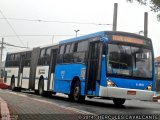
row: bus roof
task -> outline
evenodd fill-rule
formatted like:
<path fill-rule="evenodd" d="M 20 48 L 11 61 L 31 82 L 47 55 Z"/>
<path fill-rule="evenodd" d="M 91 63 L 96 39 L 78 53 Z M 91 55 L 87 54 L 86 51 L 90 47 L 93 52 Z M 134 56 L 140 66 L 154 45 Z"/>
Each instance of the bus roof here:
<path fill-rule="evenodd" d="M 78 41 L 90 38 L 100 36 L 104 34 L 104 31 L 100 31 L 102 32 L 98 32 L 86 35 L 82 36 L 69 39 L 60 41 L 59 44 L 63 44 L 71 42 Z"/>
<path fill-rule="evenodd" d="M 150 39 L 143 36 L 133 33 L 118 31 L 101 31 L 99 32 L 98 32 L 86 35 L 82 36 L 69 39 L 60 41 L 59 44 L 63 44 L 73 42 L 82 40 L 95 37 L 99 36 L 103 36 L 108 34 L 112 35 L 110 34 L 115 34 L 126 35 L 127 37 L 127 35 L 140 38 L 143 39 Z"/>
<path fill-rule="evenodd" d="M 27 49 L 23 50 L 19 50 L 11 52 L 7 52 L 7 54 L 12 54 L 17 53 L 28 52 L 34 50 L 32 49 Z"/>
<path fill-rule="evenodd" d="M 32 48 L 28 48 L 30 49 L 19 50 L 11 52 L 8 52 L 8 54 L 20 53 L 25 52 L 32 51 L 34 49 Z M 34 47 L 35 48 L 39 48 L 37 47 L 42 48 L 50 47 L 58 45 L 57 43 L 53 44 L 45 45 Z"/>

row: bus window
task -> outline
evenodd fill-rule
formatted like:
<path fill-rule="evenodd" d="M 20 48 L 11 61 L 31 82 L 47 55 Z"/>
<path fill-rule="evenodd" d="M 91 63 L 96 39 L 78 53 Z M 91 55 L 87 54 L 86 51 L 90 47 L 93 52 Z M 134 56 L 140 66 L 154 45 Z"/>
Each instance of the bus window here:
<path fill-rule="evenodd" d="M 108 48 L 109 56 L 108 54 L 109 59 L 108 64 L 108 72 L 114 74 L 118 74 L 131 75 L 132 71 L 132 63 L 131 50 L 130 46 L 119 45 L 113 44 L 109 44 Z"/>
<path fill-rule="evenodd" d="M 152 76 L 152 55 L 151 50 L 147 49 L 138 48 L 136 47 L 132 47 L 132 48 L 134 59 L 132 60 L 134 60 L 133 64 L 134 62 L 133 71 L 133 76 L 140 77 L 144 77 L 151 78 Z"/>
<path fill-rule="evenodd" d="M 107 65 L 108 66 L 107 70 L 109 74 L 116 75 L 125 75 L 135 77 L 148 78 L 152 78 L 152 54 L 150 49 L 147 49 L 139 47 L 134 47 L 122 45 L 113 44 L 109 44 L 108 47 L 108 60 L 109 58 Z"/>
<path fill-rule="evenodd" d="M 45 55 L 45 49 L 42 49 L 41 52 L 40 57 L 44 57 Z"/>
<path fill-rule="evenodd" d="M 65 54 L 69 53 L 70 48 L 70 44 L 69 43 L 66 47 L 65 53 L 67 53 Z"/>
<path fill-rule="evenodd" d="M 7 54 L 6 61 L 12 60 L 11 59 L 11 55 L 9 54 Z"/>
<path fill-rule="evenodd" d="M 26 59 L 30 59 L 31 57 L 31 52 L 27 52 L 26 55 Z"/>
<path fill-rule="evenodd" d="M 14 54 L 11 54 L 10 59 L 12 62 L 14 59 Z"/>
<path fill-rule="evenodd" d="M 15 61 L 19 61 L 20 59 L 20 54 L 15 54 Z"/>
<path fill-rule="evenodd" d="M 48 48 L 46 51 L 46 56 L 50 56 L 51 52 L 51 48 Z"/>
<path fill-rule="evenodd" d="M 78 42 L 78 46 L 77 50 L 78 52 L 82 51 L 86 51 L 88 48 L 88 41 L 83 41 L 79 43 Z"/>
<path fill-rule="evenodd" d="M 65 45 L 62 45 L 60 48 L 60 54 L 63 54 L 65 50 Z"/>
<path fill-rule="evenodd" d="M 73 52 L 77 52 L 78 43 L 74 43 L 74 48 Z"/>
<path fill-rule="evenodd" d="M 74 43 L 72 43 L 70 47 L 70 49 L 69 53 L 72 53 L 74 49 Z"/>

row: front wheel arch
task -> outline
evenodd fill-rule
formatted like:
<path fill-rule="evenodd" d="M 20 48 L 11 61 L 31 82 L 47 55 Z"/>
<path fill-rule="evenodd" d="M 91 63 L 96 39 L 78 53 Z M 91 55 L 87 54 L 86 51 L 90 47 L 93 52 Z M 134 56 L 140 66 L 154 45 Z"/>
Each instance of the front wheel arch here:
<path fill-rule="evenodd" d="M 12 74 L 10 87 L 13 92 L 15 89 L 15 76 L 13 75 Z"/>
<path fill-rule="evenodd" d="M 38 86 L 38 94 L 42 96 L 43 94 L 44 96 L 44 80 L 43 76 L 40 76 Z"/>
<path fill-rule="evenodd" d="M 71 87 L 69 97 L 70 100 L 72 101 L 81 102 L 85 100 L 85 96 L 81 95 L 81 82 L 78 77 L 76 77 L 72 80 Z"/>

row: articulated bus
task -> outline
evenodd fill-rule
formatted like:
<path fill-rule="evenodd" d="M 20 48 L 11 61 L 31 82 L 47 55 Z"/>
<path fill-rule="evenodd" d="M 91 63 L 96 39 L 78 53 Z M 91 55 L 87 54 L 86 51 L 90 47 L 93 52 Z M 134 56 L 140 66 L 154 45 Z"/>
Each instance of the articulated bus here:
<path fill-rule="evenodd" d="M 5 69 L 7 73 L 6 76 L 6 84 L 10 86 L 13 91 L 15 88 L 24 89 L 32 89 L 37 93 L 43 96 L 44 92 L 61 93 L 67 94 L 71 100 L 76 101 L 83 101 L 87 95 L 89 98 L 96 97 L 101 97 L 107 99 L 112 99 L 115 105 L 120 105 L 124 104 L 126 99 L 146 100 L 150 101 L 153 99 L 155 83 L 155 75 L 154 56 L 152 44 L 151 39 L 135 34 L 124 32 L 103 31 L 83 36 L 65 40 L 59 42 L 59 44 L 46 47 L 39 48 L 35 48 L 31 50 L 21 52 L 13 53 L 8 53 L 6 60 Z"/>

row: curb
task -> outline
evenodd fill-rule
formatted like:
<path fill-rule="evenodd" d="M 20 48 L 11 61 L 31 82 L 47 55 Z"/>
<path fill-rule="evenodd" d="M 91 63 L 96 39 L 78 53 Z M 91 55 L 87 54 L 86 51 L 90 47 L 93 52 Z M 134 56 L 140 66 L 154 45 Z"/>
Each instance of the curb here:
<path fill-rule="evenodd" d="M 1 118 L 3 120 L 10 120 L 10 113 L 6 102 L 0 97 L 0 106 L 1 110 L 0 108 L 1 112 L 0 110 Z"/>

